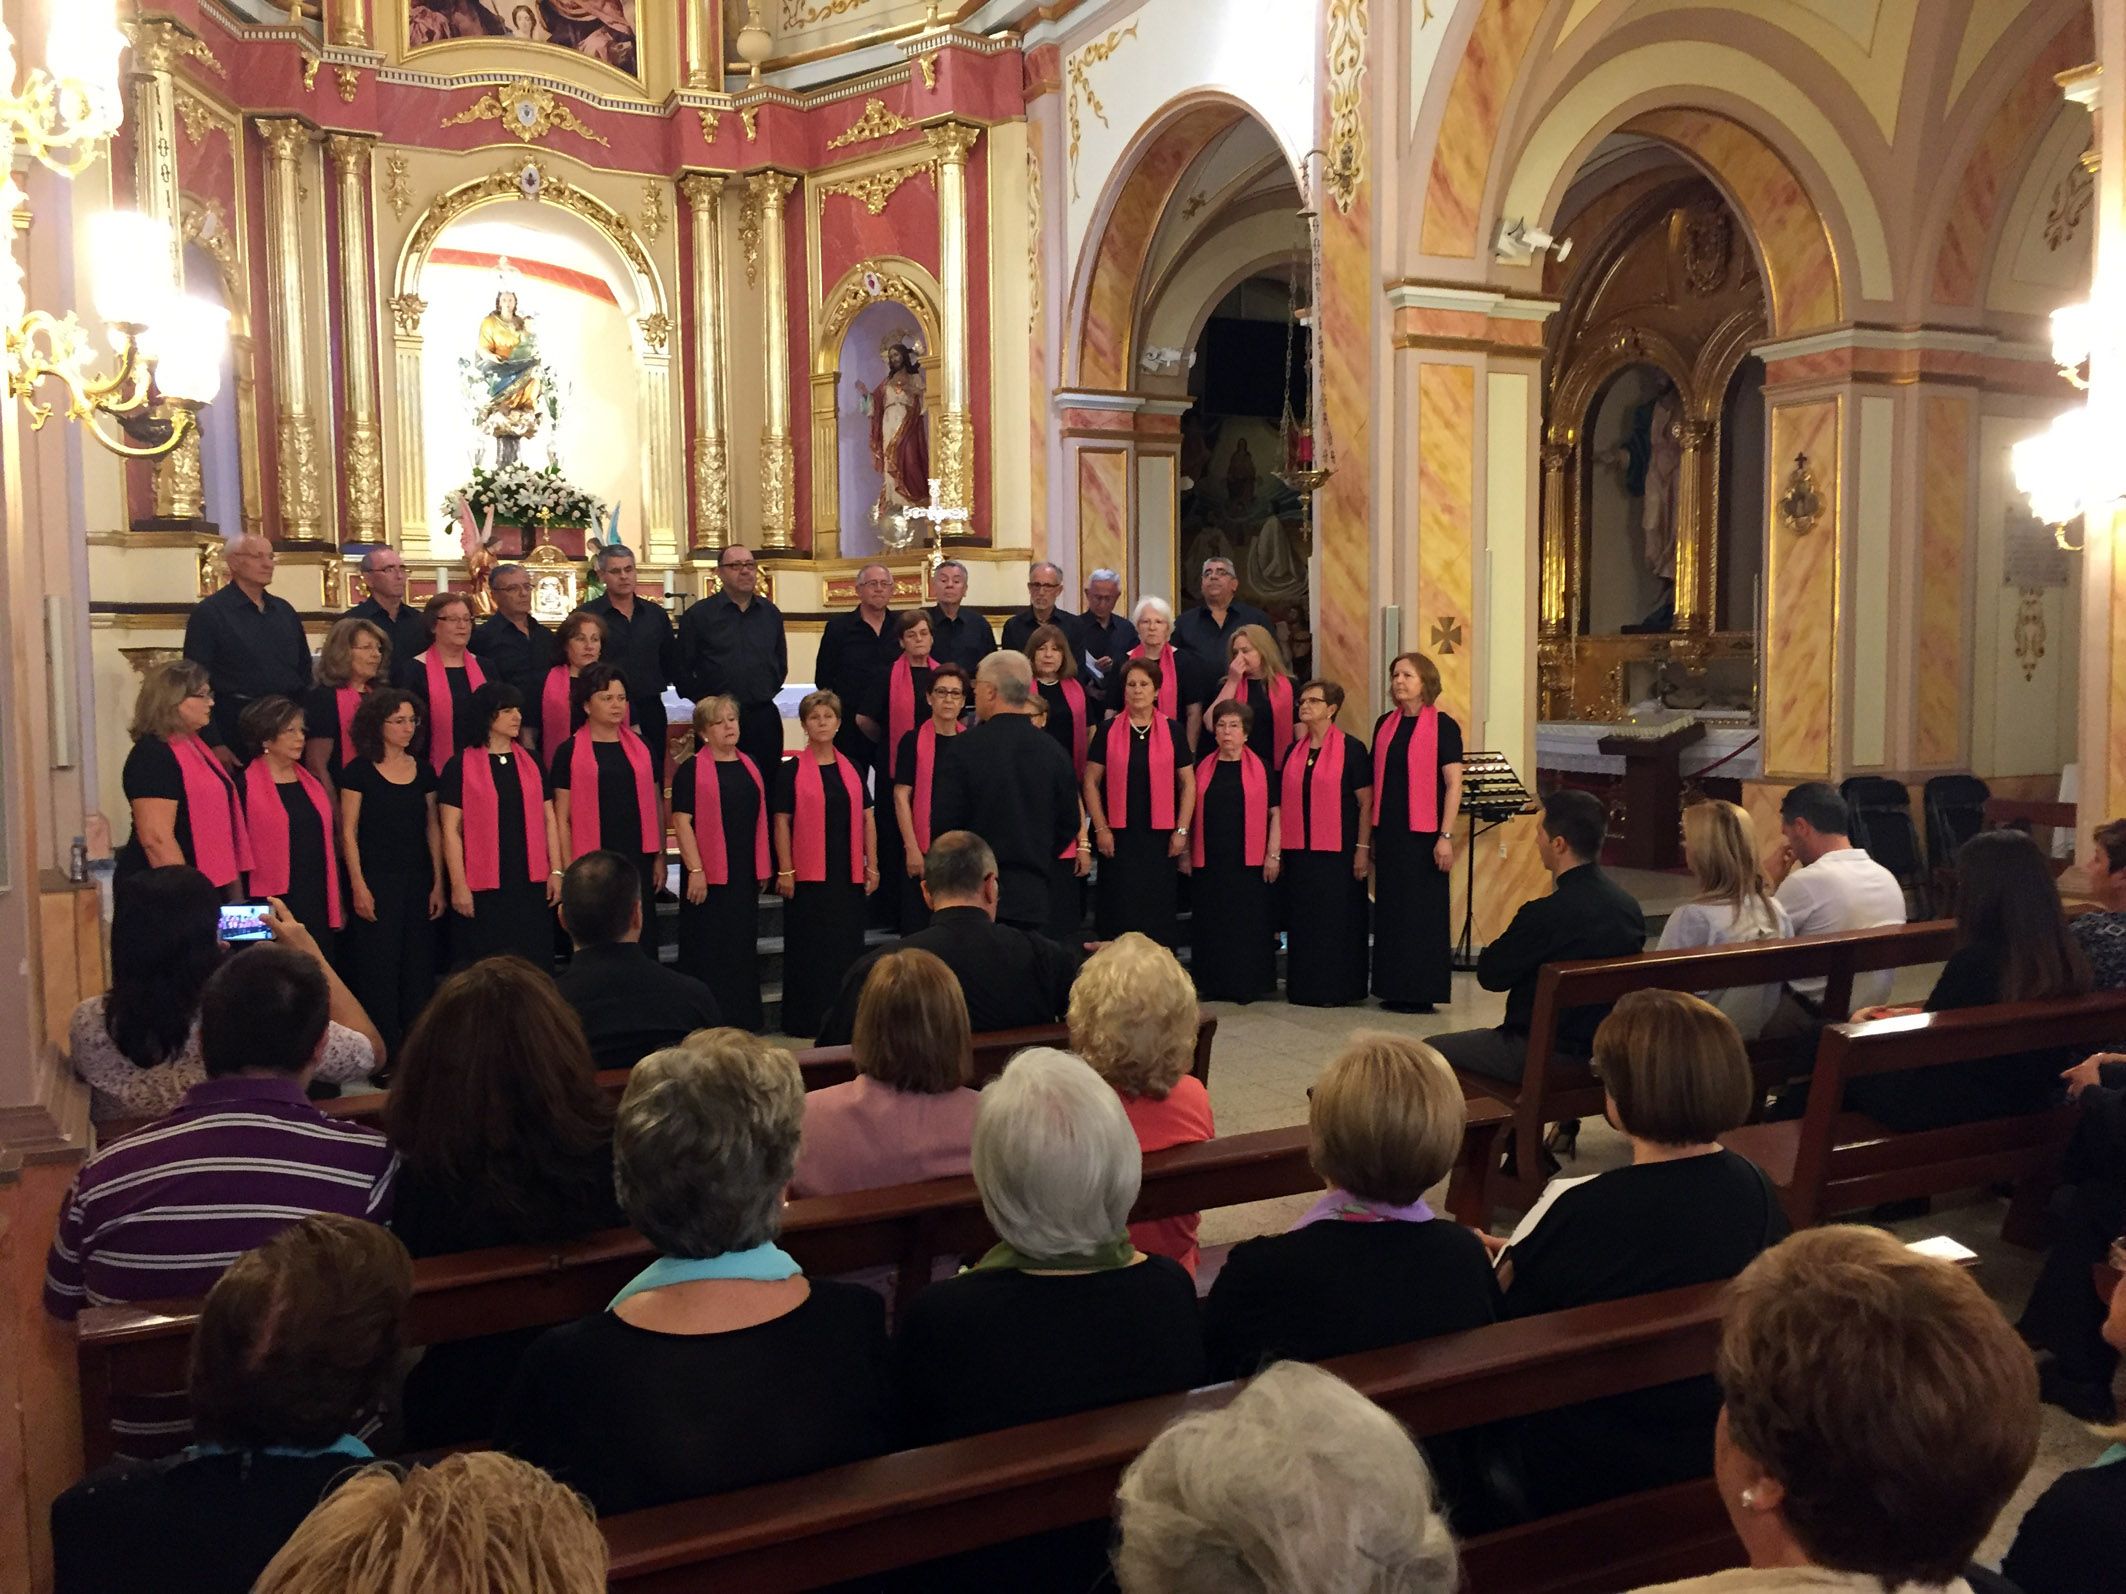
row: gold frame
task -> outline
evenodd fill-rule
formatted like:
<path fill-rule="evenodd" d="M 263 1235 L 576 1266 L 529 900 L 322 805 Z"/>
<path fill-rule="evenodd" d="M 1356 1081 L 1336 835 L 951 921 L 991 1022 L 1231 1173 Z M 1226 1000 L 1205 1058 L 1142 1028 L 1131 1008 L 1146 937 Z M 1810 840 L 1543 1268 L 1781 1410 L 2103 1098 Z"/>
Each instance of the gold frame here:
<path fill-rule="evenodd" d="M 559 61 L 578 63 L 613 80 L 644 100 L 651 98 L 650 54 L 643 15 L 649 8 L 638 5 L 636 39 L 638 68 L 634 75 L 565 46 L 507 36 L 450 39 L 409 48 L 407 41 L 410 24 L 410 0 L 394 0 L 389 9 L 392 31 L 387 39 L 377 41 L 384 56 L 395 65 L 408 65 L 448 53 L 457 55 L 469 49 L 501 49 L 548 52 Z M 467 75 L 487 75 L 489 68 L 472 68 Z"/>

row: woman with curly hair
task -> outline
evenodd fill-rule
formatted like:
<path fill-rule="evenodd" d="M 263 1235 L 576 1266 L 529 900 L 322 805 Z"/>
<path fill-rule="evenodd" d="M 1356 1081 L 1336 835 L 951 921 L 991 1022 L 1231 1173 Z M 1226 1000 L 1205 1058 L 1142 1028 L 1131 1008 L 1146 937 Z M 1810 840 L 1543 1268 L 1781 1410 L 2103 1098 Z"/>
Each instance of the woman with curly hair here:
<path fill-rule="evenodd" d="M 340 795 L 340 849 L 348 872 L 352 912 L 341 939 L 350 985 L 393 1051 L 435 987 L 437 922 L 445 909 L 436 774 L 411 752 L 421 726 L 420 708 L 411 692 L 380 687 L 369 692 L 354 717 L 353 734 L 358 758 L 344 770 Z"/>

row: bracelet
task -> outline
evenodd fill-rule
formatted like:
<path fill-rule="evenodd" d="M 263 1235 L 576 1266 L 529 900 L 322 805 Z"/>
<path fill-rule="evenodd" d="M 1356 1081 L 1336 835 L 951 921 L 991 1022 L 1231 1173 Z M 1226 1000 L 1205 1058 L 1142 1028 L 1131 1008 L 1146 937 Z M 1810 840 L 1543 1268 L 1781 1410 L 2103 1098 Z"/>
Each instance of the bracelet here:
<path fill-rule="evenodd" d="M 1175 827 L 1174 834 L 1186 837 L 1189 833 L 1189 828 L 1184 825 Z"/>
<path fill-rule="evenodd" d="M 1371 843 L 1356 843 L 1356 850 L 1372 851 Z"/>
<path fill-rule="evenodd" d="M 549 878 L 565 878 L 565 872 L 557 869 L 550 872 Z"/>
<path fill-rule="evenodd" d="M 782 870 L 777 873 L 777 879 L 786 878 L 794 878 L 794 870 Z"/>

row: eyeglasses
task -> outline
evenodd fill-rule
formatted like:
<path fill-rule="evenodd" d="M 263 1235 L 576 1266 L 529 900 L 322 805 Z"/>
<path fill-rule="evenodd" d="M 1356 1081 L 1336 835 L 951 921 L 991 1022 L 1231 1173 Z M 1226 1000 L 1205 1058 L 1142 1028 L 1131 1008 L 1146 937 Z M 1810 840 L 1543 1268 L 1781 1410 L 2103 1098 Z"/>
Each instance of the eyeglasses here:
<path fill-rule="evenodd" d="M 529 581 L 515 581 L 504 584 L 499 583 L 493 585 L 492 590 L 498 594 L 528 593 L 531 589 Z"/>
<path fill-rule="evenodd" d="M 1028 585 L 1029 591 L 1044 591 L 1055 592 L 1061 590 L 1061 582 L 1036 582 L 1030 581 Z"/>
<path fill-rule="evenodd" d="M 408 727 L 418 725 L 418 717 L 410 712 L 395 714 L 387 718 L 383 723 L 388 726 Z"/>
<path fill-rule="evenodd" d="M 756 562 L 750 559 L 742 561 L 719 562 L 718 570 L 731 572 L 756 569 Z"/>

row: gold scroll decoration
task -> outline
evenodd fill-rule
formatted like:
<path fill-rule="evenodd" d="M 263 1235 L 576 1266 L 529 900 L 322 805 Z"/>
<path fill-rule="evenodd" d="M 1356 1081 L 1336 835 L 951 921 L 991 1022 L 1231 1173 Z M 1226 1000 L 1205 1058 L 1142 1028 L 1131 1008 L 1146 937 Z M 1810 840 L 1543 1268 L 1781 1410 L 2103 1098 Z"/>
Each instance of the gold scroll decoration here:
<path fill-rule="evenodd" d="M 1366 64 L 1367 0 L 1330 0 L 1326 21 L 1330 120 L 1325 163 L 1328 186 L 1341 212 L 1350 212 L 1365 174 L 1367 149 L 1362 100 L 1362 80 Z"/>
<path fill-rule="evenodd" d="M 442 118 L 442 128 L 490 120 L 499 121 L 511 134 L 526 143 L 541 140 L 558 127 L 604 147 L 609 140 L 581 121 L 574 112 L 551 92 L 524 78 L 505 86 L 491 90 L 461 112 Z"/>
<path fill-rule="evenodd" d="M 894 167 L 859 178 L 822 184 L 819 191 L 823 198 L 838 195 L 860 200 L 870 214 L 877 216 L 883 213 L 892 196 L 903 183 L 914 177 L 930 175 L 935 182 L 935 163 L 925 160 Z"/>
<path fill-rule="evenodd" d="M 881 99 L 872 98 L 867 101 L 865 112 L 850 128 L 827 141 L 827 148 L 836 149 L 860 142 L 881 139 L 912 128 L 918 125 L 901 117 L 889 109 Z"/>
<path fill-rule="evenodd" d="M 1067 155 L 1070 167 L 1072 198 L 1078 197 L 1077 168 L 1081 140 L 1080 101 L 1104 126 L 1108 125 L 1103 104 L 1092 86 L 1089 69 L 1108 60 L 1125 40 L 1137 34 L 1137 24 L 1133 22 L 1125 28 L 1116 29 L 1072 55 L 1065 66 L 1070 87 L 1065 106 L 1069 135 Z"/>

